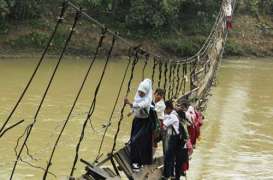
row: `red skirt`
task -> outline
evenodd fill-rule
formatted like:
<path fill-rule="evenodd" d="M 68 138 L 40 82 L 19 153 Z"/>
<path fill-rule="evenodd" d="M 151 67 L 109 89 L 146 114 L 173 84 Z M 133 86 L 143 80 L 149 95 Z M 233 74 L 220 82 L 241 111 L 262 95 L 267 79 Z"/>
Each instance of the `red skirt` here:
<path fill-rule="evenodd" d="M 226 27 L 228 30 L 232 29 L 232 16 L 227 16 L 226 19 Z"/>

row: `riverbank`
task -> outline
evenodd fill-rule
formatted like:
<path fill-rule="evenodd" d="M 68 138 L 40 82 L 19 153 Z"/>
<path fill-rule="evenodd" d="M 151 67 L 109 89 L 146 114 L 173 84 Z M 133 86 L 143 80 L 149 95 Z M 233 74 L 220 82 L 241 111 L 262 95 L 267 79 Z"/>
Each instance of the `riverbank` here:
<path fill-rule="evenodd" d="M 241 15 L 239 14 L 234 17 L 234 26 L 230 33 L 226 46 L 224 56 L 229 57 L 235 56 L 252 57 L 264 57 L 273 56 L 273 23 L 272 18 L 267 16 L 263 17 L 255 17 L 247 15 Z M 39 19 L 35 21 L 29 22 L 18 25 L 8 25 L 9 30 L 0 34 L 0 56 L 3 57 L 11 55 L 18 56 L 26 56 L 30 53 L 35 55 L 40 54 L 45 46 L 54 25 L 54 21 L 47 21 L 42 23 Z M 134 35 L 126 35 L 126 39 L 133 39 L 130 41 L 137 45 L 141 44 L 145 48 L 153 52 L 159 52 L 160 55 L 167 52 L 168 56 L 184 57 L 193 55 L 200 47 L 206 38 L 205 34 L 196 32 L 192 34 L 188 31 L 182 31 L 175 34 L 167 34 L 163 35 L 159 38 L 151 38 L 147 36 L 142 36 L 134 37 Z M 93 53 L 96 47 L 96 42 L 99 36 L 99 30 L 90 26 L 90 24 L 83 22 L 78 29 L 78 30 L 67 51 L 68 54 L 74 56 L 87 56 Z M 53 41 L 52 47 L 50 49 L 50 54 L 56 55 L 62 47 L 69 29 L 69 25 L 66 23 L 59 31 Z M 122 43 L 118 43 L 115 47 L 113 56 L 121 56 L 127 54 L 127 49 L 126 45 Z M 111 42 L 110 38 L 106 38 L 106 46 L 109 46 Z"/>

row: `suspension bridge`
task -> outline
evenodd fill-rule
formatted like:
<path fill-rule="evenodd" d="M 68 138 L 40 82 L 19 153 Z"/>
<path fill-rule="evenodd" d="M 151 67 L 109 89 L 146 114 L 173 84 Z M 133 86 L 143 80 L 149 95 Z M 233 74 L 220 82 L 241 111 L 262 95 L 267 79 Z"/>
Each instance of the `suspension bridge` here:
<path fill-rule="evenodd" d="M 147 78 L 151 79 L 154 87 L 161 87 L 166 90 L 167 98 L 176 100 L 177 107 L 179 106 L 180 100 L 186 98 L 200 111 L 205 111 L 211 88 L 216 84 L 216 74 L 221 61 L 228 34 L 224 9 L 226 0 L 223 0 L 222 4 L 214 24 L 208 37 L 199 50 L 194 56 L 185 58 L 170 58 L 152 53 L 139 46 L 134 45 L 93 18 L 86 13 L 81 8 L 69 1 L 64 1 L 58 19 L 45 48 L 31 76 L 12 109 L 6 119 L 1 121 L 0 139 L 5 138 L 6 134 L 14 130 L 19 126 L 25 126 L 25 131 L 17 140 L 15 149 L 16 155 L 10 177 L 12 180 L 16 172 L 17 166 L 19 162 L 25 163 L 44 172 L 42 178 L 46 179 L 50 176 L 55 176 L 51 171 L 52 163 L 56 151 L 63 135 L 74 111 L 96 61 L 100 56 L 105 55 L 105 61 L 100 71 L 97 84 L 93 84 L 94 90 L 93 95 L 90 101 L 88 112 L 83 120 L 79 138 L 75 146 L 74 157 L 68 176 L 72 178 L 78 163 L 80 161 L 86 165 L 86 173 L 81 177 L 84 179 L 120 179 L 121 171 L 126 175 L 128 179 L 159 179 L 160 175 L 160 168 L 162 165 L 162 157 L 157 158 L 152 166 L 146 167 L 139 173 L 133 173 L 130 167 L 130 161 L 128 156 L 129 150 L 127 146 L 121 149 L 117 149 L 117 142 L 124 119 L 125 104 L 120 104 L 121 108 L 118 109 L 120 99 L 129 96 L 133 87 L 132 82 L 136 73 L 136 66 L 141 63 L 142 67 L 142 79 Z M 28 162 L 21 157 L 24 152 L 31 157 L 29 150 L 28 142 L 34 127 L 42 120 L 38 118 L 53 82 L 56 77 L 66 51 L 80 23 L 83 18 L 100 29 L 95 50 L 90 57 L 88 68 L 81 81 L 76 94 L 69 111 L 54 142 L 45 167 L 38 167 Z M 105 74 L 109 68 L 111 59 L 113 58 L 113 52 L 118 43 L 125 44 L 127 53 L 125 55 L 127 58 L 119 87 L 115 96 L 115 100 L 109 117 L 106 117 L 107 121 L 102 134 L 96 157 L 90 157 L 94 161 L 92 162 L 80 159 L 80 150 L 82 146 L 82 142 L 85 137 L 88 123 L 92 124 L 95 120 L 93 115 L 96 110 L 96 103 L 98 99 L 98 95 L 104 82 Z M 24 119 L 12 124 L 11 121 L 18 108 L 32 84 L 42 65 L 58 30 L 66 18 L 67 14 L 73 14 L 74 18 L 71 23 L 71 27 L 56 64 L 44 89 L 44 91 L 41 95 L 41 99 L 30 123 L 26 125 Z M 106 156 L 101 153 L 105 140 L 106 135 L 111 127 L 115 130 L 112 147 Z M 112 126 L 113 115 L 119 109 L 119 115 L 117 127 Z M 237 1 L 233 0 L 232 5 L 234 10 Z M 146 73 L 147 68 L 151 70 L 151 74 Z M 104 167 L 105 164 L 110 162 L 111 166 Z M 106 39 L 110 39 L 110 43 L 106 43 Z M 124 88 L 126 89 L 125 94 L 122 93 Z"/>

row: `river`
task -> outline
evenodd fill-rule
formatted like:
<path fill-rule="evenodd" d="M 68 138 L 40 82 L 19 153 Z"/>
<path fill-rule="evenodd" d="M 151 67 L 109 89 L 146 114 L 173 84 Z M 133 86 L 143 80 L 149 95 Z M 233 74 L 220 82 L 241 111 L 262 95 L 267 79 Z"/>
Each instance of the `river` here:
<path fill-rule="evenodd" d="M 224 60 L 218 74 L 218 86 L 214 88 L 205 114 L 206 118 L 202 131 L 202 136 L 196 148 L 190 164 L 190 170 L 187 178 L 191 180 L 214 179 L 273 179 L 273 70 L 273 59 L 239 59 Z M 69 57 L 62 63 L 41 111 L 28 143 L 29 150 L 35 159 L 31 159 L 24 150 L 22 158 L 38 166 L 45 167 L 53 145 L 74 99 L 84 73 L 87 69 L 88 61 L 85 59 Z M 10 131 L 0 140 L 0 180 L 8 179 L 15 160 L 14 148 L 18 137 L 23 133 L 26 126 L 32 122 L 34 113 L 41 98 L 41 94 L 44 90 L 47 81 L 56 62 L 56 58 L 48 58 L 42 67 L 18 109 L 12 119 L 11 123 L 24 119 L 24 123 Z M 80 135 L 80 131 L 96 86 L 103 65 L 102 61 L 97 61 L 69 123 L 62 137 L 52 162 L 51 172 L 57 175 L 57 179 L 62 179 L 70 172 L 75 152 L 75 147 Z M 106 73 L 97 102 L 96 110 L 91 119 L 94 129 L 88 124 L 82 147 L 80 151 L 80 158 L 93 161 L 97 153 L 103 129 L 103 125 L 107 124 L 114 102 L 124 69 L 126 60 L 121 61 L 112 61 Z M 37 58 L 2 58 L 0 62 L 0 126 L 5 119 L 18 98 L 37 62 Z M 14 180 L 32 180 L 41 179 L 43 171 L 20 162 L 15 173 Z M 112 140 L 116 129 L 120 108 L 120 104 L 114 114 L 112 125 L 107 134 L 102 151 L 105 155 L 112 147 Z M 131 118 L 126 117 L 123 122 L 120 135 L 118 139 L 118 146 L 121 147 L 128 139 L 131 126 Z M 137 69 L 138 73 L 133 82 L 133 87 L 137 85 L 141 76 L 141 65 Z M 78 161 L 76 175 L 83 173 L 84 167 L 82 163 Z M 47 179 L 56 179 L 50 174 Z M 134 94 L 135 88 L 132 89 L 131 98 Z M 122 94 L 126 93 L 124 86 Z M 123 102 L 121 97 L 119 103 Z"/>

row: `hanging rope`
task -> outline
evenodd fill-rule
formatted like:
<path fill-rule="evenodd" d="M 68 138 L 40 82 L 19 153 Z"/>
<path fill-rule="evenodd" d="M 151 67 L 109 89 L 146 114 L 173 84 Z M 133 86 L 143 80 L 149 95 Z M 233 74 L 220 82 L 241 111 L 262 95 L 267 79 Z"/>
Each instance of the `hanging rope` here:
<path fill-rule="evenodd" d="M 94 94 L 94 98 L 93 99 L 87 116 L 82 127 L 81 134 L 78 143 L 76 147 L 76 153 L 73 164 L 71 169 L 70 176 L 74 176 L 73 175 L 78 159 L 80 146 L 81 146 L 81 143 L 84 137 L 86 126 L 89 119 L 91 122 L 91 118 L 95 110 L 96 104 L 96 100 L 98 93 L 100 89 L 101 84 L 104 78 L 105 73 L 109 63 L 112 53 L 112 51 L 114 47 L 116 39 L 115 36 L 113 36 L 112 41 L 112 43 L 109 51 L 108 52 L 107 58 L 101 75 Z"/>
<path fill-rule="evenodd" d="M 121 82 L 117 97 L 116 98 L 113 109 L 112 110 L 111 114 L 109 118 L 108 125 L 106 127 L 103 135 L 101 141 L 98 152 L 96 158 L 95 163 L 97 163 L 100 157 L 102 157 L 101 151 L 104 141 L 107 131 L 111 124 L 111 121 L 115 111 L 118 101 L 120 97 L 121 92 L 129 69 L 129 65 L 131 64 L 132 55 L 131 57 L 131 52 L 129 52 L 129 60 L 126 66 L 126 67 L 123 77 L 122 82 Z M 146 67 L 147 63 L 149 57 L 146 56 L 146 60 L 145 63 L 144 68 Z M 130 49 L 129 51 L 131 51 Z"/>
<path fill-rule="evenodd" d="M 46 170 L 42 167 L 34 165 L 25 160 L 24 160 L 21 156 L 19 160 L 24 163 L 34 168 L 43 170 L 44 171 Z M 17 148 L 19 146 L 19 142 L 18 140 L 14 149 L 14 151 L 16 156 L 18 155 Z M 25 136 L 29 130 L 29 128 L 26 128 L 23 134 L 23 136 L 22 134 L 19 138 L 19 140 Z M 27 153 L 32 160 L 37 160 L 31 156 L 29 152 L 29 149 L 26 143 L 26 147 Z M 54 173 L 50 172 L 48 173 L 52 175 L 56 178 L 57 177 Z"/>
<path fill-rule="evenodd" d="M 180 79 L 180 72 L 181 64 L 178 64 L 177 67 L 176 77 L 177 77 L 176 87 L 175 96 L 177 98 L 179 93 L 178 89 L 179 91 Z"/>
<path fill-rule="evenodd" d="M 144 66 L 142 70 L 142 80 L 146 79 L 145 78 L 145 72 L 149 58 L 149 54 L 146 54 L 145 57 Z"/>
<path fill-rule="evenodd" d="M 65 44 L 60 56 L 56 65 L 51 76 L 45 91 L 39 105 L 37 110 L 36 111 L 33 121 L 29 126 L 30 129 L 29 130 L 19 151 L 18 155 L 14 164 L 14 165 L 10 178 L 11 180 L 13 176 L 17 165 L 18 160 L 25 146 L 30 135 L 32 131 L 32 129 L 36 122 L 40 111 L 47 94 L 50 87 L 52 83 L 59 66 L 60 63 L 62 59 L 68 45 L 74 32 L 74 30 L 76 26 L 80 16 L 80 12 L 77 12 L 74 19 L 74 23 L 73 24 L 69 35 L 67 39 L 66 40 Z"/>
<path fill-rule="evenodd" d="M 117 141 L 117 138 L 119 134 L 120 130 L 121 124 L 124 118 L 124 111 L 126 106 L 125 102 L 124 102 L 120 112 L 120 117 L 118 123 L 117 129 L 115 135 L 114 134 L 114 138 L 113 142 L 114 141 L 111 152 L 110 151 L 110 156 L 112 156 L 115 150 Z M 135 68 L 137 63 L 138 63 L 138 52 L 137 50 L 133 50 L 135 51 L 134 54 L 134 60 L 131 67 L 131 72 L 127 87 L 127 91 L 125 97 L 129 97 L 128 96 L 131 90 L 131 85 L 134 75 Z"/>
<path fill-rule="evenodd" d="M 43 52 L 41 57 L 32 74 L 27 84 L 19 98 L 16 103 L 9 115 L 3 124 L 0 130 L 0 138 L 10 129 L 11 129 L 22 123 L 24 121 L 20 121 L 9 127 L 8 129 L 4 130 L 7 124 L 10 120 L 16 110 L 26 93 L 33 80 L 36 75 L 37 72 L 40 67 L 41 63 L 42 63 L 47 52 L 54 37 L 58 29 L 64 18 L 64 14 L 67 7 L 67 3 L 65 2 L 63 2 L 62 7 L 62 9 L 54 29 L 47 43 L 46 47 Z"/>
<path fill-rule="evenodd" d="M 168 86 L 169 84 L 168 91 L 168 99 L 171 99 L 171 92 L 172 86 L 171 88 L 172 84 L 171 82 L 172 76 L 172 71 L 173 65 L 170 61 L 170 63 L 169 67 L 170 65 L 169 70 L 169 76 L 168 83 L 169 81 Z"/>
<path fill-rule="evenodd" d="M 187 65 L 186 63 L 183 67 L 183 76 L 184 74 L 183 81 L 183 92 L 182 90 L 183 95 L 184 95 L 186 91 L 186 87 L 187 75 Z"/>
<path fill-rule="evenodd" d="M 179 85 L 179 90 L 178 90 L 180 94 L 182 92 L 183 95 L 184 93 L 182 91 L 184 79 L 184 74 L 185 76 L 184 71 L 184 64 L 181 65 L 182 69 L 182 73 Z"/>
<path fill-rule="evenodd" d="M 156 67 L 158 64 L 158 63 L 155 57 L 154 57 L 153 61 L 153 65 L 152 76 L 152 85 L 154 85 L 154 80 Z"/>
<path fill-rule="evenodd" d="M 56 149 L 60 139 L 63 133 L 64 129 L 65 129 L 73 111 L 80 96 L 87 79 L 88 78 L 94 63 L 96 59 L 100 49 L 101 49 L 103 41 L 105 37 L 106 29 L 103 29 L 94 55 L 91 61 L 90 62 L 88 69 L 84 76 L 83 80 L 80 87 L 75 99 L 72 105 L 67 117 L 61 130 L 54 145 L 48 161 L 45 173 L 46 174 L 48 170 L 51 165 L 52 160 Z"/>
<path fill-rule="evenodd" d="M 171 95 L 171 99 L 175 98 L 174 97 L 175 85 L 176 80 L 175 82 L 176 79 L 175 74 L 177 66 L 177 64 L 175 64 L 173 65 L 172 74 L 172 82 Z"/>
<path fill-rule="evenodd" d="M 192 69 L 191 67 L 190 76 L 190 89 L 192 90 L 196 88 L 197 87 L 196 84 L 196 72 L 195 74 L 196 71 L 197 61 L 194 61 L 191 65 Z"/>
<path fill-rule="evenodd" d="M 22 120 L 10 126 L 4 130 L 3 131 L 0 135 L 0 138 L 8 131 L 11 129 L 24 122 L 24 120 Z"/>
<path fill-rule="evenodd" d="M 164 65 L 164 90 L 166 90 L 167 83 L 167 79 L 168 67 L 168 62 L 165 62 Z"/>
<path fill-rule="evenodd" d="M 161 87 L 161 83 L 162 73 L 162 64 L 163 66 L 161 59 L 159 62 L 159 74 L 158 83 L 158 87 Z"/>

